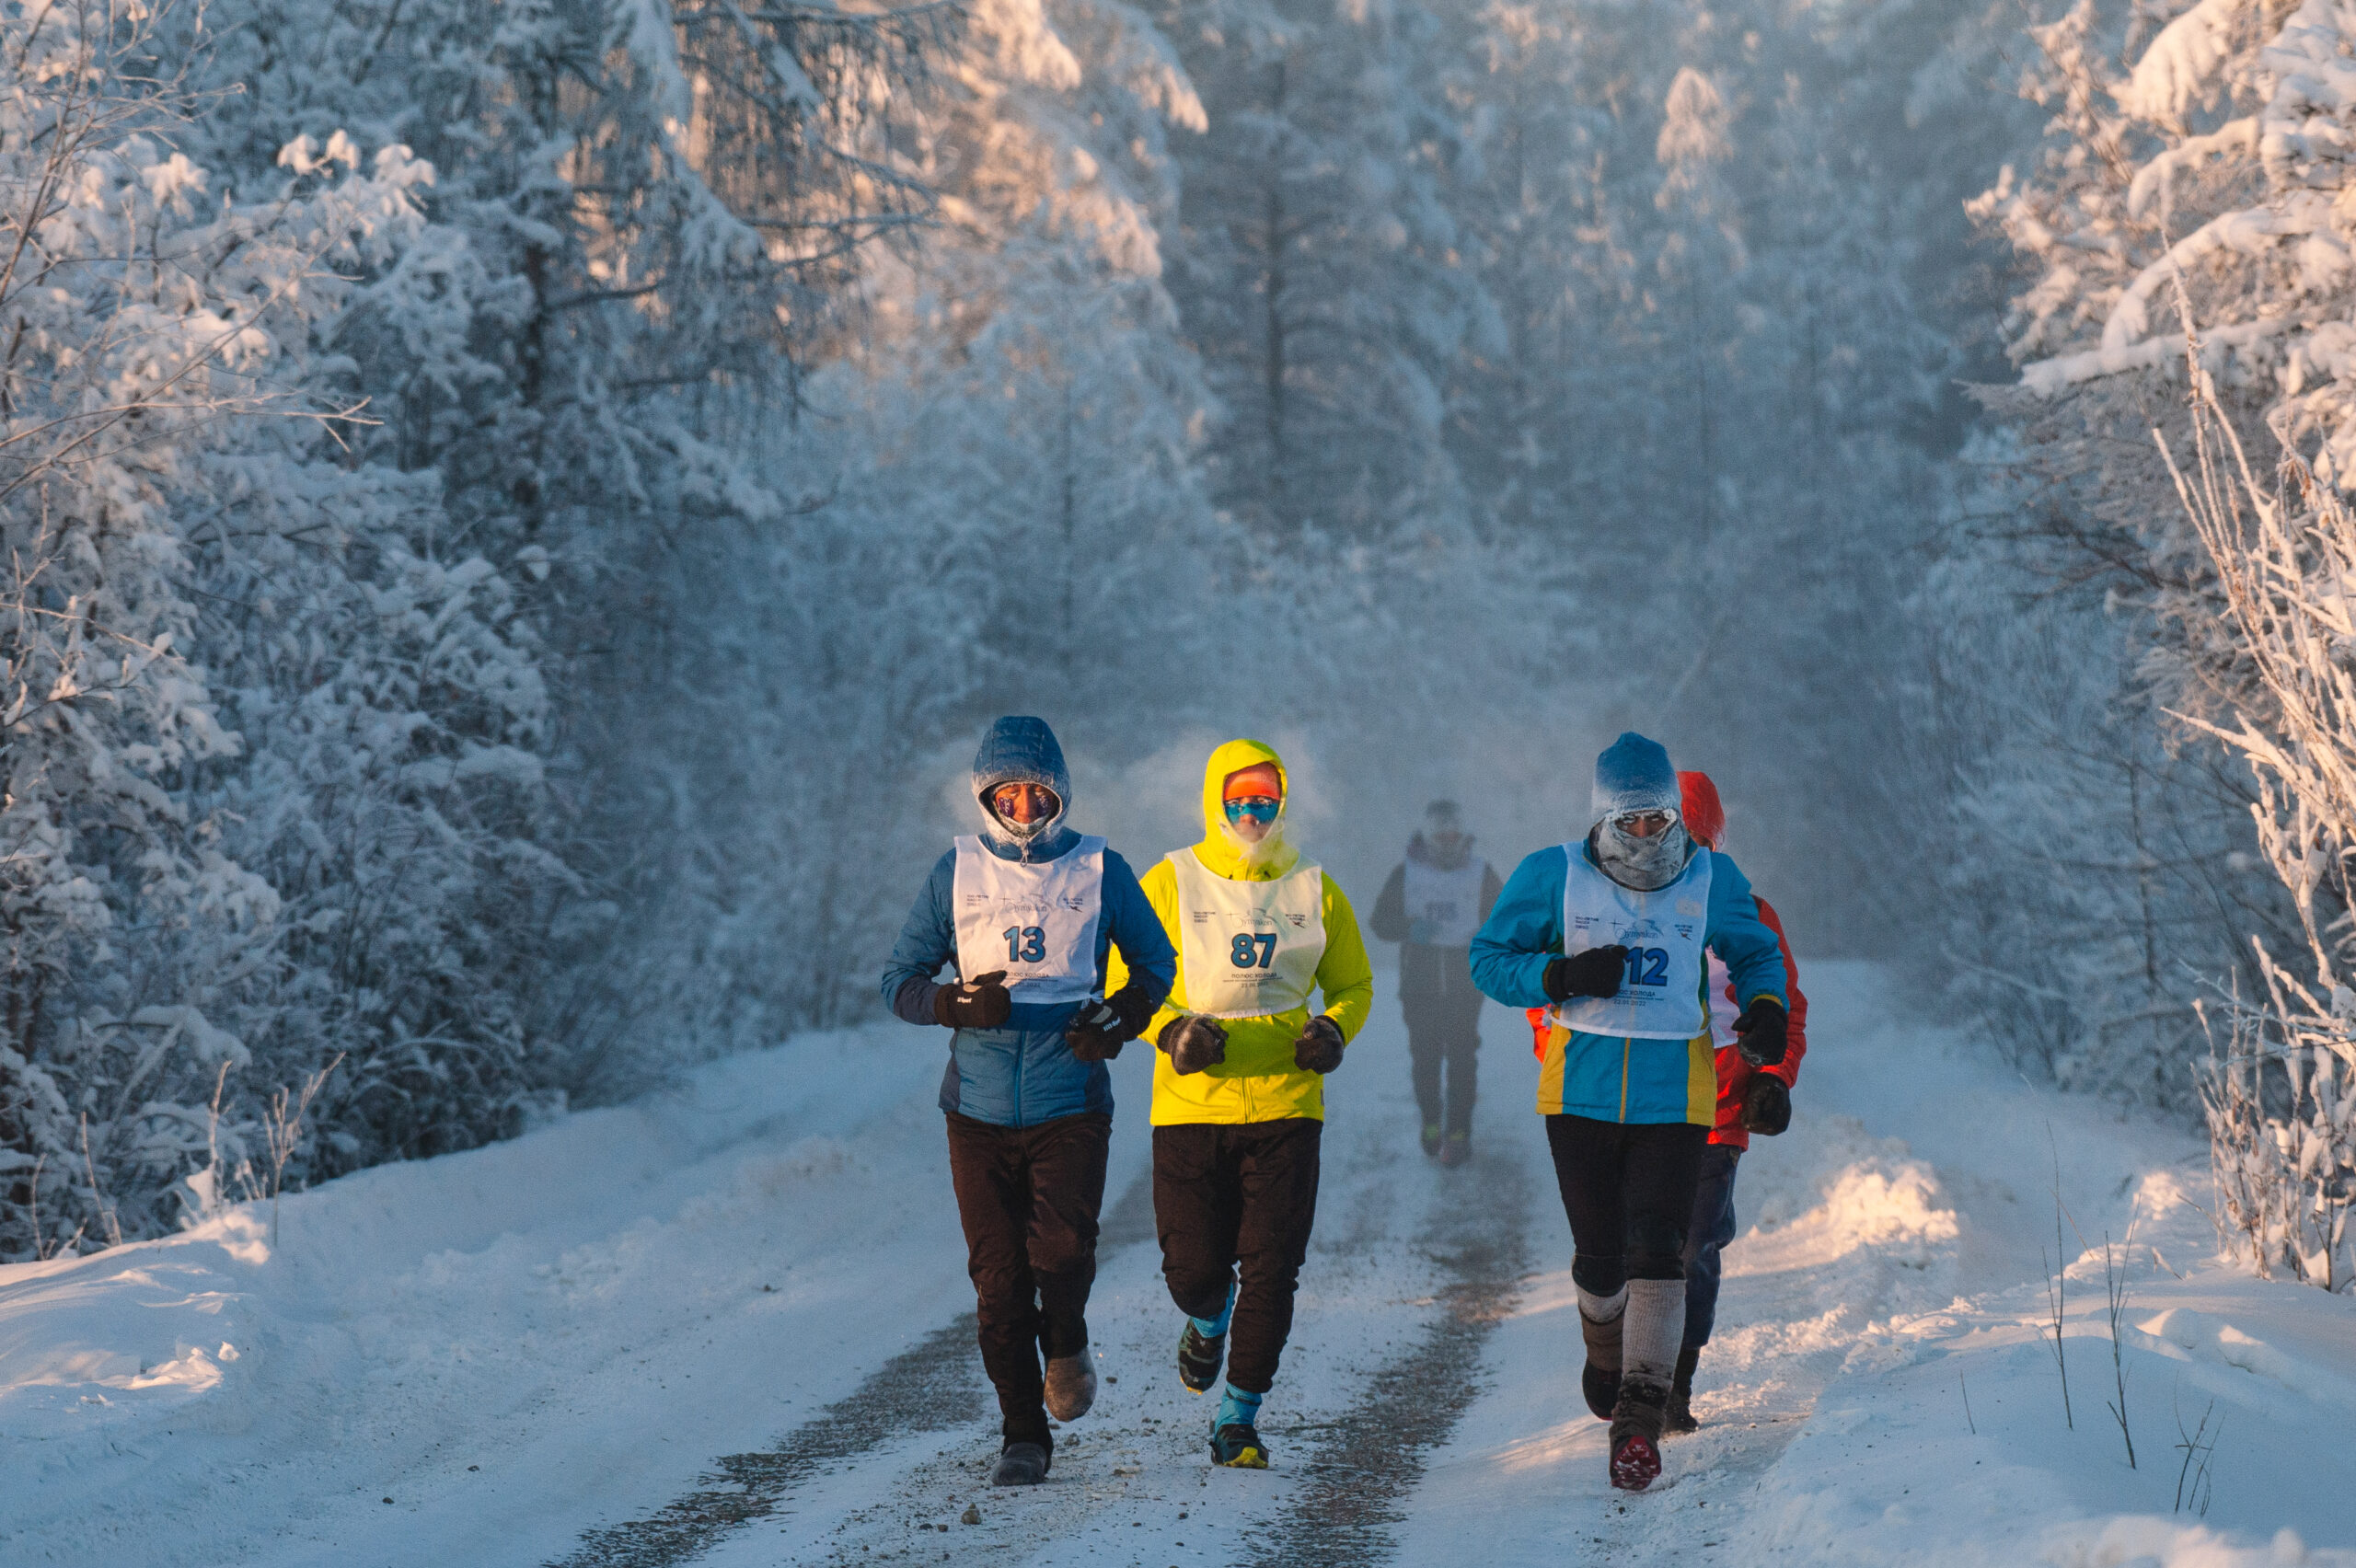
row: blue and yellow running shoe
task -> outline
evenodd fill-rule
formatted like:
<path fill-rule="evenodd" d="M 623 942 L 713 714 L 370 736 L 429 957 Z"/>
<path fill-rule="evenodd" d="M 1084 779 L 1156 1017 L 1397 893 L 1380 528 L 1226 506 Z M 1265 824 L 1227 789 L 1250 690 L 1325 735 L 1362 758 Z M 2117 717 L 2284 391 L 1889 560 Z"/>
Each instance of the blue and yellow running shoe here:
<path fill-rule="evenodd" d="M 1266 1447 L 1253 1425 L 1232 1424 L 1218 1427 L 1209 1440 L 1214 1463 L 1222 1467 L 1266 1470 L 1269 1466 Z"/>

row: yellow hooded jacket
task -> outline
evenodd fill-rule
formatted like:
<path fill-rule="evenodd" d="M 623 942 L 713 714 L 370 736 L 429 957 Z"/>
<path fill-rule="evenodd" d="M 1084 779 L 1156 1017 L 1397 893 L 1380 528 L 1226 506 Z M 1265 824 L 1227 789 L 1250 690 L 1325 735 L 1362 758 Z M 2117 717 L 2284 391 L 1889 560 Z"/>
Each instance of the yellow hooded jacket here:
<path fill-rule="evenodd" d="M 1180 1077 L 1166 1054 L 1157 1051 L 1150 1122 L 1156 1125 L 1203 1123 L 1239 1124 L 1293 1118 L 1322 1119 L 1322 1077 L 1294 1065 L 1294 1043 L 1311 1016 L 1306 1006 L 1282 1014 L 1220 1020 L 1227 1032 L 1225 1061 L 1199 1074 Z M 1247 739 L 1227 742 L 1210 754 L 1200 797 L 1207 835 L 1192 851 L 1212 873 L 1233 881 L 1275 881 L 1299 864 L 1299 851 L 1284 839 L 1282 813 L 1260 845 L 1248 845 L 1234 836 L 1224 815 L 1222 791 L 1228 775 L 1262 762 L 1276 766 L 1289 800 L 1289 780 L 1278 754 L 1263 743 Z M 1317 986 L 1345 1042 L 1356 1036 L 1369 1015 L 1373 992 L 1370 966 L 1353 907 L 1328 874 L 1322 877 L 1322 915 L 1326 943 L 1316 971 Z M 1181 945 L 1176 870 L 1166 858 L 1143 873 L 1139 884 L 1174 945 Z M 1149 1045 L 1168 1022 L 1189 1012 L 1183 958 L 1177 982 L 1142 1036 Z M 1125 969 L 1115 950 L 1105 982 L 1108 996 L 1125 981 Z"/>

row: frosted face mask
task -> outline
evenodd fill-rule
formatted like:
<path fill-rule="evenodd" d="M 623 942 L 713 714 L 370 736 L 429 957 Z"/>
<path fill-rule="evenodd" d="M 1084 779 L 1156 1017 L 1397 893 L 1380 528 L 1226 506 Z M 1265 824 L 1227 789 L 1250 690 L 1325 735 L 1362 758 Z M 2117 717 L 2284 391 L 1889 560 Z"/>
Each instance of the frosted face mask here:
<path fill-rule="evenodd" d="M 987 794 L 987 803 L 991 815 L 1009 836 L 1018 840 L 1027 840 L 1036 836 L 1060 814 L 1063 804 L 1054 791 L 1036 783 L 1012 782 L 998 785 Z"/>
<path fill-rule="evenodd" d="M 1673 811 L 1657 810 L 1628 813 L 1602 822 L 1595 836 L 1596 858 L 1611 879 L 1634 890 L 1650 892 L 1667 885 L 1685 869 L 1693 844 Z"/>

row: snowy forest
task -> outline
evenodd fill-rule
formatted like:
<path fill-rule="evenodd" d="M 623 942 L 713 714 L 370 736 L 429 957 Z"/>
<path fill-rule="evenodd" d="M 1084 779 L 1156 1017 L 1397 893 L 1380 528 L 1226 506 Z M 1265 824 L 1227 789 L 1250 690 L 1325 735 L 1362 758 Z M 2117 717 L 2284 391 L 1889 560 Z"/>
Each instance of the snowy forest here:
<path fill-rule="evenodd" d="M 872 978 L 916 878 L 958 815 L 965 757 L 993 715 L 1045 713 L 1072 748 L 1080 820 L 1149 857 L 1182 838 L 1206 742 L 1263 732 L 1294 755 L 1301 817 L 1334 872 L 1367 900 L 1427 797 L 1454 794 L 1498 863 L 1577 831 L 1595 747 L 1639 726 L 1721 780 L 1743 861 L 1813 951 L 1898 965 L 1923 1012 L 1982 1030 L 2023 1074 L 2212 1133 L 2229 1216 L 2261 1270 L 2345 1284 L 2356 1020 L 2348 856 L 2356 847 L 2356 522 L 2355 17 L 2324 0 L 1796 4 L 1680 0 L 25 0 L 1 14 L 0 526 L 6 537 L 0 1257 L 29 1261 L 166 1233 L 227 1203 L 502 1138 L 732 1052 L 877 1016 Z"/>

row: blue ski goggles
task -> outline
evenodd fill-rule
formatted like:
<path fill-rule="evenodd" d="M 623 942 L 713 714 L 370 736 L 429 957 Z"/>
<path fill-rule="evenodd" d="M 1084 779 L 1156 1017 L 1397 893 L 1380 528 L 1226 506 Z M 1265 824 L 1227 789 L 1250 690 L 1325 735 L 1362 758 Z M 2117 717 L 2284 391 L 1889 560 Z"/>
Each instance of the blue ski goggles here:
<path fill-rule="evenodd" d="M 1264 825 L 1273 822 L 1281 810 L 1281 802 L 1273 797 L 1253 796 L 1226 801 L 1223 807 L 1228 821 L 1231 824 L 1239 823 L 1246 816 Z"/>

